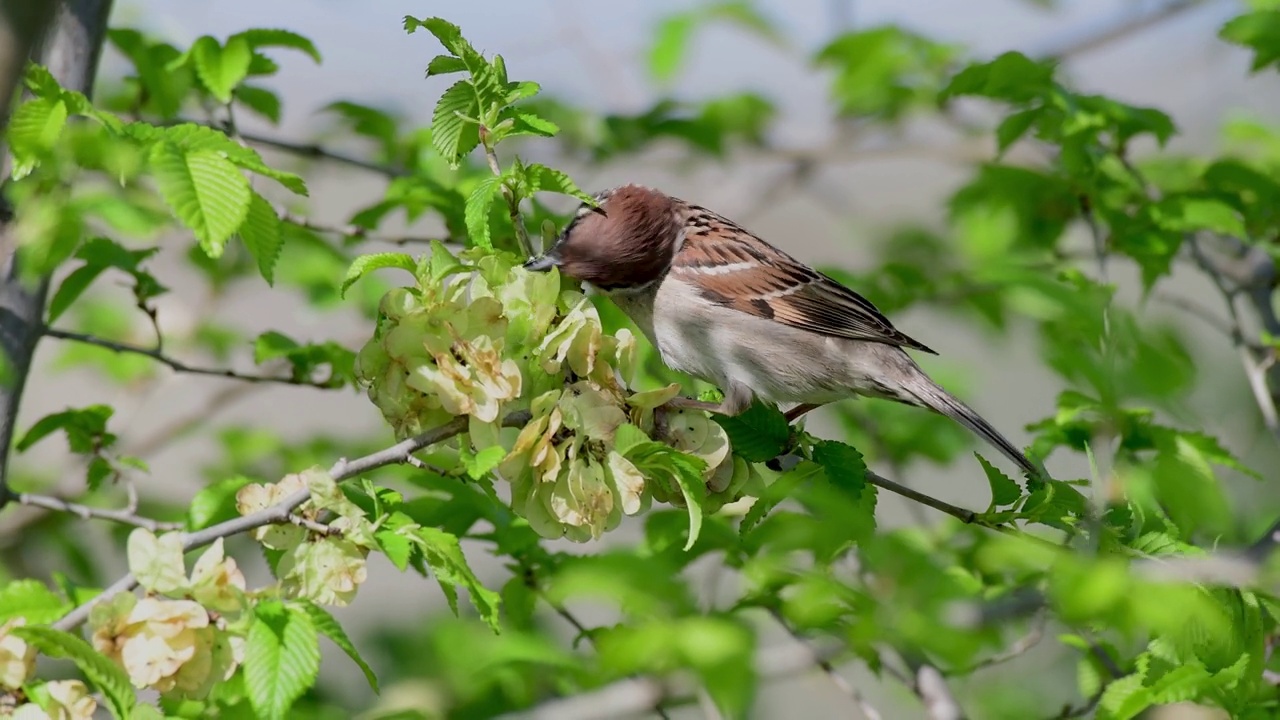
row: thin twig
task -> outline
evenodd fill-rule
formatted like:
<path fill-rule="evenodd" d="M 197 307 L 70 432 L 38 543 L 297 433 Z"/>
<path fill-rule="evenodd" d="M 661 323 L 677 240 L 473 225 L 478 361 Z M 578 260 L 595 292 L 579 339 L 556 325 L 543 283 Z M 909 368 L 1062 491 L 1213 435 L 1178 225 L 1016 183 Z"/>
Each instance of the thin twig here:
<path fill-rule="evenodd" d="M 1155 9 L 1133 13 L 1098 32 L 1094 32 L 1080 39 L 1063 43 L 1058 46 L 1041 51 L 1040 56 L 1061 60 L 1090 52 L 1145 30 L 1158 23 L 1171 18 L 1185 11 L 1204 4 L 1206 0 L 1173 0 Z"/>
<path fill-rule="evenodd" d="M 290 513 L 287 517 L 288 523 L 305 529 L 315 534 L 323 536 L 330 536 L 341 535 L 341 529 L 333 526 L 316 521 L 294 513 Z"/>
<path fill-rule="evenodd" d="M 242 131 L 240 137 L 250 144 L 268 147 L 298 156 L 342 164 L 357 168 L 389 178 L 405 177 L 409 173 L 401 168 L 375 162 L 335 151 L 318 144 L 310 143 L 298 143 Z"/>
<path fill-rule="evenodd" d="M 314 387 L 324 389 L 334 389 L 338 386 L 332 377 L 319 381 L 289 377 L 248 374 L 222 368 L 212 368 L 193 366 L 173 358 L 157 350 L 110 340 L 91 335 L 46 327 L 42 333 L 46 336 L 101 347 L 118 353 L 135 354 L 151 358 L 171 368 L 176 372 L 226 378 L 255 383 L 277 383 L 289 385 Z"/>
<path fill-rule="evenodd" d="M 1010 661 L 1026 653 L 1038 644 L 1043 638 L 1048 619 L 1048 614 L 1046 608 L 1042 606 L 1037 612 L 1028 632 L 1013 642 L 1003 651 L 965 667 L 949 669 L 942 674 L 949 677 L 972 674 L 977 671 Z"/>
<path fill-rule="evenodd" d="M 515 230 L 516 235 L 521 251 L 525 257 L 533 257 L 533 248 L 519 208 L 519 202 L 511 188 L 505 183 L 501 183 L 501 190 L 509 211 L 510 218 Z M 495 177 L 502 178 L 503 174 L 494 145 L 491 141 L 488 128 L 481 125 L 479 129 L 480 137 L 485 150 L 486 160 L 491 171 Z"/>
<path fill-rule="evenodd" d="M 319 233 L 344 237 L 399 245 L 428 244 L 435 240 L 439 241 L 452 251 L 464 248 L 462 244 L 448 238 L 435 238 L 423 236 L 395 236 L 378 233 L 357 225 L 351 224 L 340 226 L 321 224 L 307 218 L 307 217 L 286 211 L 278 212 L 281 221 Z"/>
<path fill-rule="evenodd" d="M 799 634 L 776 608 L 770 608 L 769 612 L 781 627 L 802 647 L 810 653 L 814 666 L 822 670 L 834 686 L 852 700 L 867 720 L 881 720 L 882 716 L 848 680 L 837 671 L 830 659 L 814 650 L 806 639 Z"/>
<path fill-rule="evenodd" d="M 50 496 L 27 493 L 16 493 L 12 499 L 17 504 L 73 514 L 84 519 L 100 519 L 147 529 L 153 532 L 180 530 L 184 525 L 180 522 L 167 522 L 141 516 L 131 509 L 113 509 L 93 507 Z"/>

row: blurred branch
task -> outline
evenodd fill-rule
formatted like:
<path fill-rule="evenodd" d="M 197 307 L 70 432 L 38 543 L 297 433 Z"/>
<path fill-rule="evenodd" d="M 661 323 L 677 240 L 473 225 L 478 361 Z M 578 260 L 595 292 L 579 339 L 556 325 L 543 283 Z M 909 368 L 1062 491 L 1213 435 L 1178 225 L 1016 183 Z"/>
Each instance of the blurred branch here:
<path fill-rule="evenodd" d="M 15 493 L 11 500 L 21 505 L 41 508 L 53 511 L 65 512 L 76 515 L 84 519 L 101 519 L 147 529 L 153 532 L 169 531 L 182 529 L 184 523 L 161 521 L 137 515 L 135 509 L 128 508 L 116 510 L 104 508 L 93 507 L 67 501 L 57 497 L 25 493 Z"/>
<path fill-rule="evenodd" d="M 849 697 L 862 714 L 868 720 L 882 720 L 882 716 L 843 675 L 839 674 L 827 653 L 820 653 L 810 645 L 776 608 L 770 608 L 769 612 L 782 628 L 802 647 L 810 653 L 812 664 L 821 669 L 836 688 Z"/>
<path fill-rule="evenodd" d="M 460 416 L 446 424 L 402 441 L 384 449 L 352 460 L 340 459 L 331 466 L 327 474 L 336 482 L 341 482 L 382 467 L 401 463 L 413 452 L 464 432 L 467 427 L 468 416 Z M 266 525 L 290 523 L 295 510 L 310 498 L 310 492 L 304 488 L 287 497 L 276 504 L 259 511 L 231 519 L 185 535 L 183 539 L 184 552 L 197 549 L 220 539 L 247 532 Z M 76 628 L 86 620 L 93 607 L 137 586 L 137 579 L 130 573 L 122 577 L 101 593 L 68 613 L 53 625 L 56 629 L 69 630 Z M 517 411 L 506 416 L 503 421 L 504 426 L 517 427 L 528 423 L 531 417 L 529 411 Z"/>
<path fill-rule="evenodd" d="M 45 327 L 43 332 L 45 336 L 104 348 L 118 353 L 133 354 L 149 357 L 171 368 L 176 372 L 225 378 L 254 383 L 276 383 L 289 385 L 314 387 L 322 389 L 336 389 L 332 378 L 321 381 L 315 381 L 290 377 L 248 374 L 222 368 L 208 368 L 189 365 L 164 354 L 158 350 L 118 342 L 86 334 Z"/>
<path fill-rule="evenodd" d="M 39 43 L 36 58 L 63 87 L 91 95 L 98 60 L 105 36 L 112 0 L 64 0 L 60 4 L 49 0 L 8 0 L 0 3 L 0 25 L 9 32 L 23 31 L 15 41 L 0 32 L 0 62 L 7 65 L 0 72 L 1 107 L 0 126 L 6 122 L 16 80 L 14 73 L 21 71 L 32 45 Z M 0 507 L 11 498 L 7 486 L 9 450 L 26 379 L 43 325 L 43 315 L 49 284 L 48 277 L 31 277 L 19 267 L 16 240 L 12 235 L 12 208 L 0 197 L 0 349 L 3 353 L 0 383 Z M 40 31 L 53 16 L 53 25 L 47 36 Z"/>
<path fill-rule="evenodd" d="M 915 676 L 915 691 L 922 701 L 929 720 L 962 720 L 965 716 L 941 673 L 933 665 L 924 664 L 918 669 Z"/>
<path fill-rule="evenodd" d="M 267 147 L 301 157 L 320 160 L 350 166 L 389 178 L 407 177 L 408 172 L 402 168 L 380 163 L 339 152 L 316 143 L 300 143 L 247 132 L 239 132 L 239 138 L 250 144 Z M 226 128 L 215 126 L 210 126 L 224 132 Z"/>
<path fill-rule="evenodd" d="M 1064 41 L 1050 46 L 1039 53 L 1043 57 L 1063 60 L 1078 55 L 1085 54 L 1122 40 L 1191 9 L 1206 4 L 1210 0 L 1172 0 L 1153 9 L 1126 12 L 1122 18 L 1098 30 L 1077 39 Z"/>
<path fill-rule="evenodd" d="M 314 232 L 350 238 L 400 245 L 417 244 L 428 244 L 437 239 L 454 253 L 465 246 L 449 238 L 434 238 L 422 236 L 394 236 L 376 233 L 366 228 L 352 224 L 340 226 L 330 225 L 315 222 L 304 216 L 286 211 L 279 211 L 278 215 L 282 221 Z"/>
<path fill-rule="evenodd" d="M 0 4 L 0 131 L 6 127 L 10 113 L 10 103 L 14 98 L 32 49 L 44 36 L 53 20 L 58 3 L 53 0 L 3 0 Z"/>
<path fill-rule="evenodd" d="M 1032 621 L 1032 626 L 1027 632 L 1012 643 L 1003 651 L 965 667 L 949 669 L 943 674 L 948 677 L 955 676 L 968 675 L 983 669 L 1008 662 L 1024 654 L 1032 649 L 1043 639 L 1048 620 L 1047 607 L 1041 606 Z"/>

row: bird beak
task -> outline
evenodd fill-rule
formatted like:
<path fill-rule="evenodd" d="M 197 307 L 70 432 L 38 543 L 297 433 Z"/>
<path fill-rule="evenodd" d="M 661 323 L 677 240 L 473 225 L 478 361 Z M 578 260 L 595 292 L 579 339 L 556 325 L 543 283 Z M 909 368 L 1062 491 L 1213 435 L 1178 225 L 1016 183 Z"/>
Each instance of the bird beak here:
<path fill-rule="evenodd" d="M 545 272 L 560 264 L 559 259 L 549 252 L 539 257 L 532 258 L 525 263 L 523 267 L 527 270 L 535 272 Z"/>

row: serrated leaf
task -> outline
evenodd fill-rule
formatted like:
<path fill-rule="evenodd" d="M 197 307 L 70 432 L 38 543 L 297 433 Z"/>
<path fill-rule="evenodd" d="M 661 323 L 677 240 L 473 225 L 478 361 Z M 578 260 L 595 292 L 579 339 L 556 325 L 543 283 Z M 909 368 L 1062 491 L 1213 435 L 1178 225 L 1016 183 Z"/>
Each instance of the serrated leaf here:
<path fill-rule="evenodd" d="M 101 691 L 113 716 L 121 720 L 130 720 L 137 701 L 134 689 L 124 671 L 78 636 L 48 627 L 25 626 L 13 628 L 11 632 L 39 650 L 43 654 L 52 658 L 67 659 L 75 663 L 88 680 Z"/>
<path fill-rule="evenodd" d="M 250 254 L 255 260 L 262 276 L 270 285 L 274 285 L 274 269 L 284 243 L 284 236 L 281 219 L 268 201 L 256 192 L 252 192 L 247 214 L 239 229 L 239 234 Z"/>
<path fill-rule="evenodd" d="M 56 594 L 42 583 L 33 579 L 19 579 L 10 582 L 0 589 L 0 623 L 19 617 L 24 618 L 30 624 L 53 623 L 70 609 L 70 603 Z"/>
<path fill-rule="evenodd" d="M 480 181 L 466 201 L 465 218 L 469 236 L 473 244 L 481 248 L 492 249 L 492 243 L 489 220 L 489 213 L 503 179 L 497 176 L 487 176 Z"/>
<path fill-rule="evenodd" d="M 191 56 L 198 76 L 202 83 L 218 101 L 225 104 L 231 102 L 233 89 L 248 76 L 252 57 L 252 49 L 247 41 L 241 36 L 231 36 L 224 47 L 210 36 L 202 36 L 191 46 Z"/>
<path fill-rule="evenodd" d="M 282 29 L 254 28 L 235 34 L 232 38 L 240 38 L 247 42 L 250 48 L 255 50 L 265 47 L 276 47 L 293 49 L 305 53 L 317 64 L 321 64 L 322 57 L 312 40 L 295 32 Z"/>
<path fill-rule="evenodd" d="M 1002 472 L 979 454 L 975 454 L 986 475 L 992 492 L 991 509 L 1011 505 L 1017 501 L 1022 495 L 1021 489 L 1018 484 Z"/>
<path fill-rule="evenodd" d="M 522 134 L 546 137 L 552 137 L 560 132 L 559 126 L 554 123 L 528 111 L 517 110 L 512 115 L 514 126 L 512 131 L 507 136 Z"/>
<path fill-rule="evenodd" d="M 1108 720 L 1130 720 L 1152 705 L 1150 693 L 1143 685 L 1143 677 L 1139 673 L 1111 681 L 1104 691 L 1099 702 L 1099 707 L 1106 711 Z"/>
<path fill-rule="evenodd" d="M 428 65 L 426 71 L 426 77 L 467 71 L 466 65 L 460 58 L 444 55 L 438 55 L 431 60 Z"/>
<path fill-rule="evenodd" d="M 380 530 L 374 535 L 379 547 L 392 563 L 402 572 L 406 570 L 412 557 L 413 543 L 402 534 L 389 530 Z"/>
<path fill-rule="evenodd" d="M 318 675 L 320 656 L 317 629 L 306 610 L 286 606 L 278 601 L 266 601 L 256 606 L 245 644 L 244 679 L 250 703 L 259 716 L 268 720 L 283 720 L 296 700 L 312 685 Z"/>
<path fill-rule="evenodd" d="M 580 189 L 567 173 L 537 163 L 533 163 L 524 167 L 523 176 L 527 184 L 529 194 L 540 191 L 550 191 L 568 195 L 584 202 L 591 203 L 595 202 L 592 197 Z"/>
<path fill-rule="evenodd" d="M 39 158 L 49 152 L 56 144 L 66 123 L 68 112 L 67 105 L 61 97 L 55 98 L 50 97 L 33 99 L 22 104 L 15 110 L 5 131 L 5 138 L 16 160 L 28 171 Z"/>
<path fill-rule="evenodd" d="M 185 151 L 205 150 L 214 151 L 241 168 L 276 181 L 295 194 L 307 195 L 306 183 L 297 174 L 272 168 L 266 164 L 256 151 L 239 143 L 213 128 L 192 123 L 184 123 L 160 129 L 144 123 L 131 123 L 123 128 L 122 133 L 145 143 L 159 144 L 163 139 Z"/>
<path fill-rule="evenodd" d="M 322 634 L 327 637 L 349 657 L 361 670 L 370 686 L 375 693 L 379 692 L 378 680 L 371 667 L 367 664 L 335 618 L 323 608 L 313 603 L 306 602 L 301 604 L 302 610 L 306 612 L 315 628 Z"/>
<path fill-rule="evenodd" d="M 461 157 L 471 152 L 479 143 L 478 128 L 473 120 L 464 118 L 478 118 L 481 114 L 474 87 L 470 80 L 462 80 L 447 89 L 441 96 L 433 112 L 431 130 L 432 145 L 453 169 L 459 167 Z"/>
<path fill-rule="evenodd" d="M 417 265 L 413 258 L 407 254 L 396 252 L 386 252 L 361 255 L 354 259 L 347 272 L 340 287 L 340 296 L 344 297 L 347 290 L 356 282 L 370 272 L 384 268 L 397 268 L 405 270 L 413 274 L 417 270 Z"/>
<path fill-rule="evenodd" d="M 712 419 L 720 425 L 728 434 L 733 452 L 750 462 L 763 462 L 776 457 L 784 451 L 789 443 L 791 430 L 784 415 L 775 408 L 757 402 L 748 407 L 744 412 L 736 416 L 713 414 Z"/>
<path fill-rule="evenodd" d="M 824 470 L 830 482 L 856 497 L 860 496 L 866 485 L 866 465 L 862 455 L 854 448 L 844 443 L 822 440 L 814 445 L 812 454 L 813 458 Z"/>
<path fill-rule="evenodd" d="M 803 481 L 817 473 L 824 472 L 822 466 L 814 462 L 801 462 L 800 464 L 783 474 L 767 487 L 743 518 L 740 527 L 741 533 L 745 534 L 754 528 L 778 504 L 789 497 L 794 489 Z"/>
<path fill-rule="evenodd" d="M 470 568 L 456 536 L 436 528 L 420 527 L 415 530 L 413 536 L 418 542 L 426 562 L 444 591 L 453 611 L 457 615 L 456 593 L 452 588 L 463 588 L 467 590 L 473 603 L 480 615 L 496 633 L 499 629 L 499 611 L 501 600 L 500 594 L 485 587 Z"/>
<path fill-rule="evenodd" d="M 222 155 L 210 150 L 184 151 L 172 143 L 162 142 L 154 147 L 151 156 L 152 170 L 161 195 L 184 224 L 193 231 L 201 247 L 210 258 L 220 258 L 227 241 L 243 222 L 249 210 L 251 192 L 249 184 L 236 165 Z"/>

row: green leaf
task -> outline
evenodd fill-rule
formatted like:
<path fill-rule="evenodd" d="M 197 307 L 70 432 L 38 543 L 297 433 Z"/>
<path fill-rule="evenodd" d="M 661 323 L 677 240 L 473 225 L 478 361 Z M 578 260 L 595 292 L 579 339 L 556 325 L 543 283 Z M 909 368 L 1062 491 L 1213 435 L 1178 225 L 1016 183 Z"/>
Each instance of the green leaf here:
<path fill-rule="evenodd" d="M 560 170 L 552 168 L 537 163 L 533 163 L 523 167 L 523 177 L 527 186 L 526 196 L 531 196 L 534 192 L 549 191 L 568 195 L 583 202 L 594 204 L 594 199 L 578 187 L 568 174 Z"/>
<path fill-rule="evenodd" d="M 401 533 L 388 530 L 379 530 L 374 536 L 380 549 L 397 568 L 402 572 L 406 570 L 413 555 L 414 544 Z"/>
<path fill-rule="evenodd" d="M 107 267 L 99 265 L 85 265 L 77 269 L 65 277 L 49 302 L 47 323 L 53 324 Z"/>
<path fill-rule="evenodd" d="M 240 475 L 235 475 L 218 481 L 201 489 L 191 500 L 187 515 L 187 525 L 189 530 L 201 529 L 222 521 L 238 516 L 236 505 L 236 493 L 243 487 L 254 482 L 251 478 Z"/>
<path fill-rule="evenodd" d="M 317 64 L 322 63 L 322 57 L 312 40 L 295 32 L 281 29 L 254 28 L 232 35 L 228 42 L 237 38 L 243 39 L 254 51 L 266 47 L 277 47 L 297 50 L 305 53 Z"/>
<path fill-rule="evenodd" d="M 706 463 L 699 458 L 680 452 L 665 444 L 653 441 L 636 444 L 628 449 L 624 456 L 629 460 L 647 477 L 658 475 L 675 483 L 684 498 L 689 519 L 689 536 L 684 548 L 686 552 L 694 546 L 701 531 L 703 519 L 702 504 L 706 496 L 706 486 L 703 480 Z"/>
<path fill-rule="evenodd" d="M 255 260 L 262 276 L 270 285 L 274 285 L 274 269 L 281 252 L 284 241 L 282 222 L 274 209 L 267 200 L 252 190 L 249 207 L 244 221 L 239 229 L 239 234 L 250 254 Z"/>
<path fill-rule="evenodd" d="M 412 274 L 416 271 L 417 265 L 413 258 L 406 253 L 392 252 L 384 252 L 357 256 L 349 267 L 340 287 L 340 295 L 344 298 L 346 292 L 353 284 L 372 271 L 384 268 L 397 268 L 406 270 Z"/>
<path fill-rule="evenodd" d="M 975 95 L 1017 103 L 1027 102 L 1042 97 L 1053 88 L 1054 66 L 1050 63 L 1036 61 L 1019 52 L 1007 52 L 990 61 L 971 64 L 955 76 L 939 95 L 941 100 L 964 95 Z"/>
<path fill-rule="evenodd" d="M 372 669 L 365 661 L 339 624 L 327 610 L 311 602 L 300 603 L 301 608 L 309 616 L 314 627 L 347 654 L 350 659 L 360 668 L 370 686 L 375 693 L 379 692 L 378 680 Z"/>
<path fill-rule="evenodd" d="M 490 175 L 484 178 L 478 183 L 466 202 L 465 217 L 469 236 L 473 244 L 481 248 L 492 249 L 492 243 L 489 220 L 489 213 L 504 178 Z"/>
<path fill-rule="evenodd" d="M 1247 231 L 1238 211 L 1226 202 L 1216 199 L 1186 196 L 1172 196 L 1164 199 L 1151 208 L 1152 215 L 1158 225 L 1165 229 L 1180 232 L 1190 232 L 1206 230 L 1238 238 L 1247 237 Z"/>
<path fill-rule="evenodd" d="M 426 74 L 427 78 L 438 75 L 449 74 L 466 71 L 466 65 L 460 58 L 444 55 L 440 55 L 435 57 L 430 61 L 426 70 Z"/>
<path fill-rule="evenodd" d="M 1003 506 L 1012 505 L 1022 496 L 1021 488 L 1010 478 L 990 463 L 980 454 L 974 453 L 983 468 L 989 483 L 992 493 L 991 509 Z"/>
<path fill-rule="evenodd" d="M 107 421 L 115 413 L 112 407 L 105 405 L 94 405 L 79 409 L 73 409 L 47 415 L 36 422 L 15 445 L 17 452 L 23 452 L 47 436 L 59 430 L 65 431 L 71 452 L 83 454 L 91 453 L 114 444 L 116 437 L 106 431 Z"/>
<path fill-rule="evenodd" d="M 517 110 L 512 113 L 511 117 L 514 123 L 513 128 L 507 135 L 532 135 L 544 137 L 553 137 L 560 132 L 559 126 L 554 123 L 526 110 Z"/>
<path fill-rule="evenodd" d="M 765 462 L 783 453 L 790 441 L 791 430 L 784 415 L 775 408 L 756 401 L 742 413 L 736 416 L 713 414 L 712 419 L 724 428 L 729 437 L 733 452 L 750 462 Z"/>
<path fill-rule="evenodd" d="M 233 95 L 237 102 L 265 118 L 275 125 L 279 124 L 281 117 L 281 100 L 277 94 L 264 88 L 242 84 L 235 88 Z"/>
<path fill-rule="evenodd" d="M 507 454 L 507 450 L 499 444 L 484 449 L 473 455 L 468 452 L 465 457 L 465 468 L 468 476 L 474 479 L 479 479 L 485 476 L 502 462 Z"/>
<path fill-rule="evenodd" d="M 318 674 L 320 658 L 317 630 L 308 612 L 295 607 L 287 607 L 278 601 L 265 601 L 255 607 L 245 646 L 244 679 L 250 703 L 259 716 L 268 720 L 283 720 L 296 700 L 312 685 Z"/>
<path fill-rule="evenodd" d="M 124 671 L 78 636 L 48 627 L 25 626 L 11 629 L 12 634 L 26 641 L 48 657 L 71 660 L 94 686 L 102 693 L 113 716 L 121 720 L 129 720 L 137 701 L 134 689 Z"/>
<path fill-rule="evenodd" d="M 1255 52 L 1251 71 L 1255 72 L 1280 61 L 1280 9 L 1267 9 L 1239 16 L 1226 23 L 1219 32 L 1219 36 L 1226 41 L 1252 49 Z"/>
<path fill-rule="evenodd" d="M 860 452 L 853 447 L 841 442 L 822 440 L 813 446 L 813 460 L 822 466 L 829 480 L 842 490 L 849 491 L 855 497 L 859 497 L 866 485 L 866 476 L 867 468 Z"/>
<path fill-rule="evenodd" d="M 242 35 L 228 38 L 226 45 L 222 46 L 211 36 L 202 36 L 191 46 L 191 54 L 197 74 L 203 84 L 218 101 L 225 104 L 231 102 L 233 89 L 248 76 L 252 57 L 252 48 Z"/>
<path fill-rule="evenodd" d="M 683 62 L 690 39 L 697 24 L 696 16 L 686 13 L 665 18 L 661 21 L 656 32 L 653 44 L 650 49 L 648 61 L 650 74 L 657 80 L 668 80 L 674 76 Z"/>
<path fill-rule="evenodd" d="M 1110 682 L 1103 693 L 1099 702 L 1100 709 L 1105 711 L 1108 720 L 1131 720 L 1152 704 L 1150 691 L 1143 686 L 1143 677 L 1139 674 L 1133 674 Z"/>
<path fill-rule="evenodd" d="M 501 597 L 498 593 L 485 587 L 468 565 L 457 536 L 432 527 L 418 527 L 412 535 L 417 541 L 427 564 L 435 575 L 455 614 L 458 613 L 456 588 L 463 588 L 467 590 L 475 607 L 495 633 L 499 631 Z"/>
<path fill-rule="evenodd" d="M 783 474 L 767 487 L 744 517 L 740 525 L 740 530 L 744 534 L 753 529 L 775 507 L 790 496 L 796 487 L 804 481 L 818 473 L 826 473 L 820 464 L 813 462 L 801 462 L 800 464 Z"/>
<path fill-rule="evenodd" d="M 441 96 L 433 112 L 431 130 L 432 145 L 454 170 L 460 166 L 462 157 L 470 153 L 479 143 L 478 128 L 474 121 L 482 112 L 477 100 L 475 89 L 470 80 L 462 80 L 447 89 Z"/>
<path fill-rule="evenodd" d="M 254 346 L 254 358 L 255 364 L 261 364 L 270 360 L 288 357 L 294 351 L 301 347 L 296 341 L 283 334 L 276 331 L 268 331 L 261 334 L 256 338 Z"/>
<path fill-rule="evenodd" d="M 55 146 L 66 124 L 68 109 L 64 99 L 60 98 L 39 98 L 28 101 L 19 106 L 13 114 L 5 133 L 5 137 L 17 163 L 14 179 L 19 179 L 33 168 L 37 162 Z"/>
<path fill-rule="evenodd" d="M 181 221 L 193 231 L 201 247 L 210 258 L 220 258 L 227 241 L 243 223 L 249 211 L 251 196 L 250 185 L 235 164 L 222 155 L 212 150 L 185 151 L 171 143 L 161 142 L 153 148 L 151 156 L 152 168 L 160 193 Z"/>
<path fill-rule="evenodd" d="M 1001 155 L 1011 146 L 1024 136 L 1031 127 L 1045 112 L 1042 108 L 1038 107 L 1014 113 L 1006 117 L 999 125 L 996 130 L 996 134 L 998 145 L 998 151 Z"/>
<path fill-rule="evenodd" d="M 24 618 L 30 624 L 52 623 L 70 610 L 70 603 L 56 594 L 42 583 L 33 579 L 19 579 L 8 582 L 0 591 L 0 623 L 19 617 Z"/>

